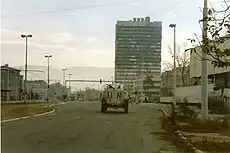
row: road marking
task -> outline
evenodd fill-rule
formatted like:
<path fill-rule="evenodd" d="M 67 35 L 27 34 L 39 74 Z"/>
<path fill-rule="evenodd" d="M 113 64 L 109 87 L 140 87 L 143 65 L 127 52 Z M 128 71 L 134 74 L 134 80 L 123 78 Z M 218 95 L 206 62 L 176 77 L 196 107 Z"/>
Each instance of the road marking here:
<path fill-rule="evenodd" d="M 34 115 L 32 115 L 36 117 L 37 116 L 41 116 L 53 113 L 54 111 L 55 113 L 55 109 L 54 109 L 51 111 L 39 114 Z M 31 115 L 31 117 L 32 117 L 32 116 Z"/>

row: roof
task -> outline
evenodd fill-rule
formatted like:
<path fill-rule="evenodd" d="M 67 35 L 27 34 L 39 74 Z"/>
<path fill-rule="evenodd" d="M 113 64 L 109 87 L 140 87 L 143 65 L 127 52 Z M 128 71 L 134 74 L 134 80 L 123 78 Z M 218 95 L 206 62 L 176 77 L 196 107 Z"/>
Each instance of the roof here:
<path fill-rule="evenodd" d="M 8 64 L 1 66 L 1 70 L 4 69 L 2 70 L 7 69 L 9 69 L 15 71 L 19 71 L 20 73 L 21 70 L 14 68 L 8 66 Z"/>

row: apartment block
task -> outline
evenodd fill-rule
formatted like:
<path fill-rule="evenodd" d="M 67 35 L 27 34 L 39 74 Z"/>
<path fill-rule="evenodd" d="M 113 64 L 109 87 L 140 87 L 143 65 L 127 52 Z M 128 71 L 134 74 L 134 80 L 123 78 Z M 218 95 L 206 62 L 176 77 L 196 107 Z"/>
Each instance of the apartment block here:
<path fill-rule="evenodd" d="M 151 76 L 154 82 L 154 90 L 150 91 L 156 96 L 160 95 L 161 58 L 161 53 L 162 31 L 162 21 L 157 21 L 151 22 L 149 16 L 144 18 L 133 18 L 133 20 L 125 21 L 117 21 L 116 26 L 115 51 L 115 81 L 125 84 L 127 86 L 136 86 L 137 90 L 144 80 L 146 75 Z"/>

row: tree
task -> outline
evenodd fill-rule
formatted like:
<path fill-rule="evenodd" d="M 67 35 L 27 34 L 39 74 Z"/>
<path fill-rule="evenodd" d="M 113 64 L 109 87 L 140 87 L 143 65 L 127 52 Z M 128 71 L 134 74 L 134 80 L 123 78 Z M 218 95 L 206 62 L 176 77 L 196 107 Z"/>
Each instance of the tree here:
<path fill-rule="evenodd" d="M 149 99 L 150 98 L 150 94 L 149 89 L 153 88 L 154 86 L 154 80 L 153 82 L 152 78 L 148 73 L 147 71 L 145 74 L 145 78 L 143 83 L 144 87 L 145 88 L 143 89 L 148 91 L 146 95 Z"/>
<path fill-rule="evenodd" d="M 144 80 L 144 85 L 146 85 L 148 87 L 153 87 L 154 86 L 154 82 L 151 77 L 152 76 L 149 76 L 146 72 L 146 76 Z M 147 87 L 146 89 L 148 90 Z"/>
<path fill-rule="evenodd" d="M 204 38 L 201 42 L 197 37 L 198 42 L 202 49 L 209 57 L 210 58 L 205 59 L 194 49 L 193 51 L 197 53 L 201 58 L 201 60 L 207 60 L 211 61 L 214 66 L 217 67 L 225 67 L 230 66 L 230 48 L 228 47 L 221 47 L 224 43 L 225 42 L 229 40 L 230 36 L 230 8 L 229 1 L 224 0 L 223 5 L 224 3 L 223 8 L 222 10 L 217 10 L 213 8 L 209 9 L 208 12 L 208 18 L 200 20 L 199 22 L 202 22 L 206 20 L 208 21 L 208 29 L 207 29 L 210 36 L 210 38 Z"/>
<path fill-rule="evenodd" d="M 189 52 L 184 51 L 186 50 L 181 51 L 180 47 L 180 45 L 176 51 L 176 58 L 175 56 L 176 62 L 176 66 L 178 71 L 179 71 L 181 78 L 183 87 L 184 85 L 185 87 L 186 83 L 185 79 L 187 72 L 188 74 L 188 68 L 190 61 L 190 59 Z M 167 67 L 165 68 L 172 70 L 174 67 L 173 63 L 167 63 Z M 174 54 L 170 46 L 167 48 L 169 49 L 169 53 L 174 57 Z"/>

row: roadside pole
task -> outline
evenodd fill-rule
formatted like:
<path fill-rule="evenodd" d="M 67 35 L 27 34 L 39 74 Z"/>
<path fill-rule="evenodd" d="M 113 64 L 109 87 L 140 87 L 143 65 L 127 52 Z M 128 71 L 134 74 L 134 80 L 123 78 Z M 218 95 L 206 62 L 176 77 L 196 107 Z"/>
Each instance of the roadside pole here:
<path fill-rule="evenodd" d="M 203 57 L 202 62 L 202 90 L 201 94 L 202 100 L 202 104 L 203 120 L 207 120 L 208 118 L 208 95 L 207 86 L 208 82 L 207 67 L 207 54 L 205 52 L 208 46 L 207 38 L 208 30 L 207 32 L 208 24 L 208 5 L 207 0 L 204 0 L 203 15 L 203 29 L 202 33 L 203 37 L 202 57 Z"/>
<path fill-rule="evenodd" d="M 141 57 L 141 94 L 140 99 L 141 97 L 141 103 L 143 103 L 144 92 L 144 88 L 143 85 L 144 87 L 144 82 L 143 69 L 143 54 Z"/>

